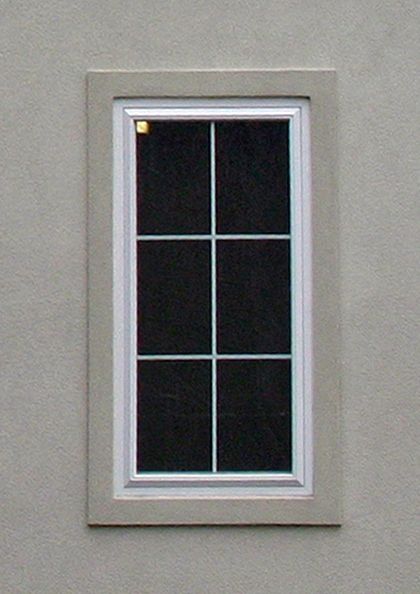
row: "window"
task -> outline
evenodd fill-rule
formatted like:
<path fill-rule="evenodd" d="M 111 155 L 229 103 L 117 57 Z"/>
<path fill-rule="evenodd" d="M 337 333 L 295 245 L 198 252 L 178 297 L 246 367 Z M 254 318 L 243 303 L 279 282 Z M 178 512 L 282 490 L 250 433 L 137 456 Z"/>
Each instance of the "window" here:
<path fill-rule="evenodd" d="M 309 187 L 303 173 L 308 154 L 308 100 L 270 99 L 150 100 L 115 100 L 114 107 L 115 161 L 121 160 L 116 177 L 116 208 L 121 207 L 122 226 L 116 229 L 119 246 L 128 240 L 126 251 L 116 266 L 122 273 L 120 302 L 129 313 L 129 321 L 122 319 L 119 335 L 127 337 L 126 348 L 118 348 L 128 384 L 121 387 L 121 408 L 133 415 L 120 428 L 121 459 L 126 458 L 125 474 L 121 476 L 121 493 L 128 486 L 160 491 L 189 483 L 190 488 L 219 488 L 235 483 L 237 493 L 258 485 L 258 492 L 275 492 L 277 485 L 310 493 L 311 471 L 309 430 L 306 451 L 302 440 L 304 423 L 310 428 L 310 367 L 304 375 L 304 341 L 310 344 L 310 324 L 304 318 L 310 304 L 310 285 L 304 302 L 303 273 L 311 263 L 303 261 L 304 194 L 309 199 Z M 125 137 L 132 148 L 130 156 L 119 152 Z"/>
<path fill-rule="evenodd" d="M 230 73 L 237 84 L 231 90 L 220 73 L 93 73 L 90 78 L 90 226 L 91 230 L 90 285 L 90 523 L 123 524 L 236 523 L 337 523 L 338 513 L 337 430 L 338 356 L 333 195 L 334 121 L 333 101 L 321 84 L 332 80 L 331 73 L 288 73 L 271 73 L 278 83 L 277 91 L 266 73 Z M 253 92 L 239 91 L 241 82 L 247 88 L 254 79 Z M 320 156 L 313 150 L 327 142 Z M 323 227 L 324 239 L 315 235 Z"/>

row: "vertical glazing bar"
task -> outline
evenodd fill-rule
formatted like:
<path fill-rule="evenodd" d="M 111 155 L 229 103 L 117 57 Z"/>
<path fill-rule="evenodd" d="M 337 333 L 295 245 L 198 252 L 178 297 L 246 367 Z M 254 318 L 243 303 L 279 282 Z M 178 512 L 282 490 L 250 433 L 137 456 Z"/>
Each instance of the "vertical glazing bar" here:
<path fill-rule="evenodd" d="M 212 472 L 217 472 L 217 357 L 217 312 L 216 293 L 217 289 L 216 284 L 216 171 L 215 122 L 210 122 L 210 193 L 211 215 L 211 309 L 212 331 Z"/>

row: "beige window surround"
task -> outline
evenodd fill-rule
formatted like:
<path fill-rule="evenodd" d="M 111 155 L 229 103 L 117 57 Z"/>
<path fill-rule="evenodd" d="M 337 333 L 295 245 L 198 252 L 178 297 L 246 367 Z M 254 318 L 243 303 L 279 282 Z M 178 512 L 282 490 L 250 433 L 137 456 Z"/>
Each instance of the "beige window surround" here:
<path fill-rule="evenodd" d="M 341 480 L 339 432 L 340 376 L 340 318 L 338 292 L 336 93 L 336 76 L 332 70 L 272 70 L 263 71 L 92 72 L 88 74 L 89 228 L 89 483 L 88 524 L 93 525 L 307 524 L 318 525 L 336 525 L 341 523 Z M 133 100 L 152 101 L 159 98 L 171 101 L 189 100 L 204 101 L 249 102 L 250 106 L 289 99 L 308 102 L 308 158 L 301 198 L 306 205 L 307 224 L 302 227 L 310 249 L 305 285 L 310 301 L 307 318 L 311 339 L 301 365 L 310 365 L 310 394 L 304 394 L 309 420 L 302 424 L 301 443 L 307 445 L 305 464 L 311 464 L 310 480 L 306 478 L 301 490 L 290 490 L 285 482 L 268 491 L 263 484 L 190 487 L 186 484 L 155 491 L 127 481 L 123 443 L 132 419 L 125 393 L 124 374 L 119 362 L 121 342 L 120 324 L 124 334 L 124 296 L 118 290 L 121 271 L 118 264 L 124 238 L 124 224 L 121 203 L 125 199 L 117 178 L 124 175 L 124 163 L 130 162 L 132 146 L 118 132 L 115 121 L 116 107 L 123 99 L 125 108 Z"/>

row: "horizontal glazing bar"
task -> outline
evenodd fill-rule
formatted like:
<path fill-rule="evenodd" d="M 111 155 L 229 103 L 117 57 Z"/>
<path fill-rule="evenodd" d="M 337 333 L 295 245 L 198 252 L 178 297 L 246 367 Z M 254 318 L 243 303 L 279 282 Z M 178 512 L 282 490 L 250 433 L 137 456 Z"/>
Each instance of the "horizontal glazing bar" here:
<path fill-rule="evenodd" d="M 276 360 L 282 359 L 287 360 L 291 359 L 291 354 L 273 354 L 223 354 L 217 355 L 217 358 L 221 360 L 230 360 L 228 359 L 237 360 L 259 360 L 278 359 Z"/>
<path fill-rule="evenodd" d="M 159 241 L 202 240 L 209 240 L 213 239 L 220 240 L 290 240 L 290 234 L 222 234 L 208 235 L 204 234 L 196 235 L 188 235 L 137 235 L 137 241 Z"/>
<path fill-rule="evenodd" d="M 210 235 L 202 235 L 204 234 L 196 235 L 192 235 L 186 234 L 188 235 L 138 235 L 137 238 L 138 241 L 166 241 L 189 240 L 209 240 L 213 237 Z"/>
<path fill-rule="evenodd" d="M 136 359 L 145 361 L 152 360 L 160 361 L 193 360 L 209 360 L 213 359 L 222 360 L 291 360 L 291 354 L 218 354 L 214 355 L 208 354 L 193 354 L 171 355 L 161 355 L 157 354 L 155 355 L 138 355 Z"/>
<path fill-rule="evenodd" d="M 219 240 L 290 240 L 290 234 L 216 234 L 215 237 Z"/>
<path fill-rule="evenodd" d="M 177 354 L 171 355 L 161 355 L 138 355 L 137 358 L 140 361 L 148 361 L 152 360 L 161 361 L 169 361 L 190 360 L 210 360 L 214 357 L 212 355 L 202 354 L 189 354 L 175 355 Z"/>

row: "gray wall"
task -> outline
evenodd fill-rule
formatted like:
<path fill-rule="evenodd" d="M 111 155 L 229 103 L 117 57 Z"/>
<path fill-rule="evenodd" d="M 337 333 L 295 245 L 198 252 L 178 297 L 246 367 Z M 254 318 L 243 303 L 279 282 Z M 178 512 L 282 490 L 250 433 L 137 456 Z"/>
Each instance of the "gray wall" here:
<path fill-rule="evenodd" d="M 413 594 L 420 591 L 416 565 L 419 555 L 415 514 L 418 509 L 418 440 L 415 435 L 419 414 L 420 297 L 419 262 L 420 215 L 418 161 L 419 87 L 415 77 L 419 53 L 418 33 L 419 5 L 415 0 L 263 1 L 112 1 L 26 0 L 0 3 L 1 301 L 1 510 L 0 593 L 126 593 L 159 594 L 384 593 Z M 342 528 L 87 528 L 86 523 L 86 132 L 85 73 L 90 69 L 276 68 L 281 67 L 336 67 L 339 78 L 339 180 L 343 349 L 344 524 Z"/>

